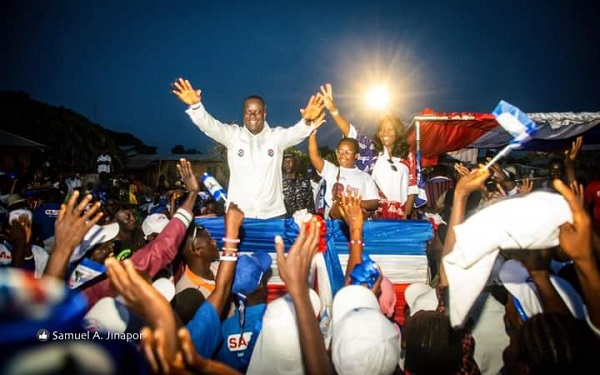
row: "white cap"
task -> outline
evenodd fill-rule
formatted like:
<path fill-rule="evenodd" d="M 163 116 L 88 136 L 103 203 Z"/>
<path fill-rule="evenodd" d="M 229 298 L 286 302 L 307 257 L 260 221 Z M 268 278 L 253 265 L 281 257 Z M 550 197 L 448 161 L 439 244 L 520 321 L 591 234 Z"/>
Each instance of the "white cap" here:
<path fill-rule="evenodd" d="M 154 213 L 156 214 L 151 214 L 146 217 L 142 223 L 141 227 L 145 237 L 146 237 L 153 233 L 161 233 L 164 228 L 165 228 L 169 221 L 168 217 L 166 215 L 159 213 Z"/>
<path fill-rule="evenodd" d="M 270 375 L 285 374 L 296 374 L 300 375 L 305 373 L 303 365 L 302 356 L 295 310 L 290 295 L 286 294 L 268 304 L 263 318 L 261 330 L 256 342 L 250 361 L 247 373 L 252 374 Z M 315 291 L 310 289 L 309 294 L 315 317 L 319 313 L 321 306 L 319 297 Z"/>
<path fill-rule="evenodd" d="M 332 326 L 333 330 L 331 352 L 332 361 L 338 374 L 342 375 L 353 374 L 392 374 L 398 365 L 401 356 L 400 331 L 390 320 L 381 313 L 377 299 L 371 290 L 359 285 L 350 285 L 341 289 L 334 298 L 332 312 Z"/>
<path fill-rule="evenodd" d="M 85 235 L 83 240 L 80 244 L 74 251 L 69 262 L 74 262 L 82 258 L 86 252 L 96 245 L 102 243 L 104 243 L 113 239 L 119 234 L 119 224 L 116 222 L 102 226 L 98 225 L 94 225 Z"/>
<path fill-rule="evenodd" d="M 12 225 L 13 221 L 18 219 L 19 218 L 24 215 L 28 217 L 28 218 L 31 223 L 33 215 L 31 211 L 26 209 L 17 209 L 15 210 L 10 211 L 9 216 L 9 225 Z"/>
<path fill-rule="evenodd" d="M 413 283 L 406 288 L 404 294 L 406 302 L 410 310 L 410 316 L 412 316 L 419 311 L 435 311 L 437 308 L 439 303 L 435 289 L 425 284 L 417 283 Z"/>

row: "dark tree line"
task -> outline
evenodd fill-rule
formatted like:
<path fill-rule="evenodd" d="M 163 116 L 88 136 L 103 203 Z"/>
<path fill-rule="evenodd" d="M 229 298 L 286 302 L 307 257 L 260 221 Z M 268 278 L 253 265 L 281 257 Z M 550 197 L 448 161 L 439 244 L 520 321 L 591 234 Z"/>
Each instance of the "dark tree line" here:
<path fill-rule="evenodd" d="M 96 160 L 100 151 L 106 148 L 113 158 L 113 165 L 116 170 L 120 170 L 124 167 L 126 158 L 119 146 L 134 146 L 138 153 L 156 154 L 156 147 L 148 147 L 139 139 L 128 133 L 115 132 L 102 127 L 83 116 L 67 108 L 51 106 L 30 98 L 28 94 L 21 92 L 0 92 L 0 103 L 3 109 L 0 124 L 1 129 L 29 139 L 47 146 L 44 152 L 43 158 L 52 162 L 56 169 L 67 171 L 73 169 L 83 172 L 96 172 Z"/>

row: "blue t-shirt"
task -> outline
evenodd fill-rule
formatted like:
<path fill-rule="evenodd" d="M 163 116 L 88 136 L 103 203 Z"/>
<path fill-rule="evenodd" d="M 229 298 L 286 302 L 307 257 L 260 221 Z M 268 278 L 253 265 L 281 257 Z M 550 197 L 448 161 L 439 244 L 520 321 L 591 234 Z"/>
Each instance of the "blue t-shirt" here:
<path fill-rule="evenodd" d="M 221 323 L 219 316 L 214 307 L 210 302 L 206 301 L 199 307 L 194 316 L 188 323 L 186 327 L 190 333 L 191 339 L 198 354 L 205 358 L 212 358 L 222 340 Z"/>
<path fill-rule="evenodd" d="M 236 308 L 235 315 L 225 320 L 222 325 L 222 331 L 223 341 L 217 354 L 216 359 L 241 372 L 246 372 L 259 333 L 262 325 L 262 320 L 266 310 L 266 304 L 260 304 L 246 308 L 245 313 L 245 320 L 243 334 L 241 333 L 240 318 L 240 313 Z"/>
<path fill-rule="evenodd" d="M 38 208 L 33 212 L 33 225 L 37 233 L 40 236 L 41 240 L 45 240 L 50 237 L 54 236 L 54 225 L 59 213 L 61 204 L 59 203 L 48 202 L 44 204 Z"/>

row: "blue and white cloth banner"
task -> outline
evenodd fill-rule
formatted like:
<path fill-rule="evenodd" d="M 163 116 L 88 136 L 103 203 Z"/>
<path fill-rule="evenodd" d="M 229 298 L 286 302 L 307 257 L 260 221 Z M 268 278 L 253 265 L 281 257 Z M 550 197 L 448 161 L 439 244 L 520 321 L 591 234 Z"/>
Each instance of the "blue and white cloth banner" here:
<path fill-rule="evenodd" d="M 383 273 L 393 282 L 426 282 L 421 277 L 423 272 L 426 273 L 426 252 L 427 242 L 433 239 L 433 226 L 428 220 L 367 220 L 364 224 L 363 232 L 364 250 L 382 269 Z M 286 251 L 292 246 L 299 232 L 299 227 L 292 217 L 285 219 L 244 219 L 240 232 L 241 241 L 238 248 L 242 252 L 266 251 L 274 255 L 274 237 L 279 234 L 284 240 Z M 348 232 L 346 224 L 340 220 L 325 220 L 327 228 L 326 240 L 327 248 L 324 257 L 333 295 L 344 285 L 344 261 L 348 258 L 349 242 Z M 221 216 L 214 218 L 195 218 L 194 223 L 202 225 L 208 229 L 212 238 L 217 240 L 219 247 L 223 246 L 221 238 L 225 236 L 224 220 Z M 276 263 L 271 267 L 276 268 Z"/>
<path fill-rule="evenodd" d="M 500 125 L 511 135 L 512 139 L 508 144 L 511 144 L 511 148 L 518 148 L 524 143 L 531 139 L 531 136 L 538 128 L 535 122 L 530 119 L 527 115 L 518 108 L 502 100 L 501 100 L 493 111 L 493 114 Z"/>
<path fill-rule="evenodd" d="M 525 143 L 531 139 L 531 135 L 538 129 L 535 122 L 530 119 L 527 115 L 518 108 L 506 102 L 501 100 L 493 111 L 494 116 L 503 129 L 511 135 L 512 139 L 504 148 L 489 161 L 488 161 L 484 167 L 486 169 L 508 154 L 514 149 L 518 149 Z"/>

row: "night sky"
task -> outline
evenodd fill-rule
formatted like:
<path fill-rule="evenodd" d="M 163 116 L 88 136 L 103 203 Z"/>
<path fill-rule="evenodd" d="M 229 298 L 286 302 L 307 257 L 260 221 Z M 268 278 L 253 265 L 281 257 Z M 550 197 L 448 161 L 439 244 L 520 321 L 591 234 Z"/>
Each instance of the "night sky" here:
<path fill-rule="evenodd" d="M 211 142 L 188 120 L 184 106 L 170 93 L 172 80 L 182 75 L 202 90 L 204 105 L 219 121 L 240 121 L 243 98 L 256 93 L 266 99 L 269 124 L 289 126 L 300 119 L 299 111 L 322 83 L 331 82 L 340 112 L 370 134 L 377 115 L 363 104 L 365 90 L 375 83 L 385 82 L 393 91 L 393 111 L 407 122 L 425 107 L 438 111 L 491 112 L 501 98 L 528 112 L 581 111 L 600 111 L 600 35 L 597 25 L 600 13 L 593 1 L 296 1 L 217 1 L 11 0 L 3 1 L 0 90 L 27 91 L 32 98 L 52 105 L 67 107 L 112 130 L 131 133 L 148 145 L 159 147 L 159 153 L 168 153 L 174 145 L 203 150 Z M 340 135 L 330 118 L 319 135 L 321 142 L 332 144 Z"/>

